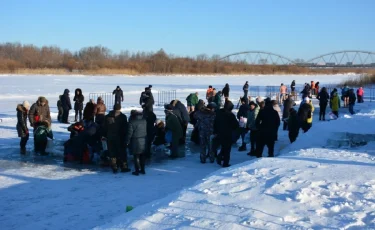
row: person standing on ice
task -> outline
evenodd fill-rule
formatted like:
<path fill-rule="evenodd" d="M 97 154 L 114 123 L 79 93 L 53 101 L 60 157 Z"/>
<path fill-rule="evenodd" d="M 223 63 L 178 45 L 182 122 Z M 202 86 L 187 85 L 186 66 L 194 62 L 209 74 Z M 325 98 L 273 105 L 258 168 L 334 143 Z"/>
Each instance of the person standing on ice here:
<path fill-rule="evenodd" d="M 287 127 L 288 125 L 289 134 L 288 132 L 289 139 L 291 143 L 295 142 L 298 136 L 300 127 L 299 120 L 297 115 L 297 111 L 293 108 L 291 108 L 289 112 L 290 115 L 289 116 L 287 121 L 288 123 Z"/>
<path fill-rule="evenodd" d="M 114 107 L 114 110 L 110 111 L 108 115 L 107 114 L 105 118 L 104 133 L 105 138 L 106 136 L 108 149 L 111 159 L 111 167 L 114 173 L 118 173 L 118 168 L 119 166 L 122 172 L 130 172 L 130 169 L 128 168 L 126 148 L 126 131 L 128 122 L 126 115 L 121 113 L 121 105 L 117 103 Z"/>
<path fill-rule="evenodd" d="M 58 115 L 57 118 L 59 122 L 62 122 L 63 108 L 62 109 L 61 99 L 63 95 L 59 95 L 59 100 L 57 102 Z"/>
<path fill-rule="evenodd" d="M 244 96 L 242 97 L 246 99 L 246 104 L 248 104 L 249 103 L 248 98 L 248 94 L 249 86 L 248 81 L 246 81 L 243 87 Z"/>
<path fill-rule="evenodd" d="M 239 148 L 238 151 L 246 151 L 246 147 L 245 138 L 246 134 L 248 131 L 246 127 L 247 119 L 249 110 L 249 106 L 247 103 L 247 102 L 246 98 L 242 97 L 241 100 L 241 105 L 239 109 L 237 114 L 237 118 L 240 122 L 240 127 L 242 144 Z"/>
<path fill-rule="evenodd" d="M 251 148 L 249 153 L 246 155 L 252 156 L 256 156 L 255 148 L 256 144 L 257 134 L 258 131 L 256 127 L 256 119 L 260 110 L 258 105 L 253 101 L 250 101 L 249 105 L 250 107 L 248 114 L 247 121 L 247 129 L 250 130 L 250 144 Z"/>
<path fill-rule="evenodd" d="M 169 104 L 167 104 L 163 107 L 165 107 L 166 123 L 166 133 L 170 132 L 172 135 L 172 140 L 170 148 L 171 151 L 170 158 L 176 158 L 180 155 L 178 150 L 180 141 L 183 136 L 183 130 L 180 122 L 178 117 L 174 114 L 174 109 L 173 105 Z"/>
<path fill-rule="evenodd" d="M 128 124 L 126 135 L 126 140 L 125 142 L 128 147 L 134 158 L 135 171 L 131 174 L 137 176 L 141 173 L 141 174 L 145 174 L 145 155 L 146 151 L 147 133 L 147 121 L 143 117 L 143 113 L 138 111 L 131 111 L 131 118 Z"/>
<path fill-rule="evenodd" d="M 357 98 L 358 102 L 357 100 L 358 103 L 362 103 L 365 101 L 363 100 L 364 92 L 363 87 L 359 87 L 361 88 L 357 89 Z"/>
<path fill-rule="evenodd" d="M 284 103 L 282 102 L 286 99 L 285 98 L 287 92 L 287 88 L 282 82 L 279 90 L 280 94 L 279 100 L 281 104 L 282 103 Z"/>
<path fill-rule="evenodd" d="M 21 104 L 17 105 L 16 112 L 17 110 L 17 124 L 16 129 L 17 127 L 18 137 L 20 137 L 21 138 L 20 143 L 20 154 L 25 155 L 26 153 L 26 146 L 27 142 L 29 139 L 29 130 L 27 126 L 27 115 L 30 108 L 30 105 L 28 101 L 24 101 L 23 104 Z"/>
<path fill-rule="evenodd" d="M 184 145 L 186 141 L 186 135 L 188 124 L 190 120 L 190 117 L 184 104 L 177 100 L 178 99 L 171 101 L 170 105 L 171 104 L 172 105 L 174 109 L 173 108 L 175 115 L 180 114 L 182 128 L 183 130 L 183 136 L 180 141 L 180 144 Z"/>
<path fill-rule="evenodd" d="M 312 123 L 314 107 L 313 108 L 312 101 L 311 103 L 309 97 L 305 97 L 304 101 L 303 105 L 302 103 L 298 111 L 298 115 L 300 123 L 301 128 L 305 133 L 312 127 Z"/>
<path fill-rule="evenodd" d="M 321 120 L 325 121 L 326 108 L 327 108 L 328 103 L 329 99 L 329 95 L 327 91 L 326 87 L 323 87 L 321 91 L 317 96 L 317 98 L 319 101 L 320 111 L 319 116 L 319 120 Z"/>
<path fill-rule="evenodd" d="M 206 160 L 208 156 L 210 159 L 210 163 L 213 163 L 215 159 L 214 153 L 211 150 L 210 142 L 210 138 L 213 133 L 213 128 L 216 115 L 215 111 L 216 105 L 214 102 L 210 102 L 207 107 L 204 107 L 200 110 L 195 113 L 194 116 L 197 121 L 197 127 L 199 132 L 200 142 L 201 151 L 200 154 L 200 159 L 201 163 L 206 163 Z"/>
<path fill-rule="evenodd" d="M 222 93 L 226 101 L 227 100 L 229 99 L 230 88 L 228 83 L 226 83 L 224 89 L 223 87 Z"/>
<path fill-rule="evenodd" d="M 274 157 L 274 146 L 277 139 L 277 135 L 278 129 L 280 125 L 280 118 L 278 112 L 274 110 L 271 100 L 267 98 L 264 109 L 259 111 L 258 115 L 256 119 L 256 127 L 259 131 L 258 132 L 258 136 L 256 146 L 256 150 L 257 158 L 262 157 L 263 151 L 265 146 L 267 145 L 268 151 L 268 157 Z"/>
<path fill-rule="evenodd" d="M 80 88 L 77 88 L 75 91 L 75 95 L 73 99 L 74 103 L 75 102 L 74 106 L 75 114 L 75 122 L 80 121 L 82 120 L 82 115 L 83 107 L 84 97 Z M 78 119 L 78 113 L 79 114 L 79 121 Z"/>
<path fill-rule="evenodd" d="M 32 105 L 29 112 L 29 119 L 31 127 L 34 127 L 35 130 L 35 124 L 40 121 L 40 122 L 47 121 L 51 124 L 50 108 L 49 107 L 48 101 L 44 96 L 43 98 L 42 96 L 38 98 L 37 102 Z"/>
<path fill-rule="evenodd" d="M 349 110 L 350 114 L 354 115 L 355 114 L 354 110 L 354 106 L 357 98 L 356 97 L 354 91 L 354 89 L 350 89 L 348 95 L 349 99 L 348 103 L 349 107 Z"/>
<path fill-rule="evenodd" d="M 70 93 L 69 89 L 65 89 L 64 92 L 63 97 L 62 95 L 61 101 L 63 109 L 62 123 L 69 124 L 68 118 L 69 116 L 69 111 L 72 109 L 71 102 L 69 94 Z"/>
<path fill-rule="evenodd" d="M 216 159 L 218 164 L 224 167 L 230 167 L 229 160 L 230 162 L 230 157 L 232 141 L 232 136 L 233 132 L 239 128 L 239 124 L 235 116 L 232 112 L 234 106 L 231 101 L 227 100 L 224 105 L 224 108 L 219 110 L 216 115 L 214 123 L 214 134 L 219 141 L 221 146 L 221 150 Z"/>
<path fill-rule="evenodd" d="M 121 106 L 121 102 L 123 102 L 123 92 L 121 88 L 119 87 L 121 86 L 117 86 L 115 90 L 113 91 L 113 95 L 115 95 L 115 105 L 118 104 Z"/>
<path fill-rule="evenodd" d="M 206 98 L 208 103 L 212 102 L 214 94 L 213 93 L 214 90 L 212 86 L 210 84 L 206 92 Z"/>
<path fill-rule="evenodd" d="M 295 89 L 296 85 L 295 80 L 293 80 L 290 87 L 291 87 L 291 92 L 294 93 L 295 91 Z"/>
<path fill-rule="evenodd" d="M 283 108 L 283 112 L 282 116 L 283 122 L 283 130 L 288 130 L 288 122 L 285 120 L 289 118 L 290 114 L 290 109 L 297 104 L 293 101 L 291 95 L 287 95 L 285 102 L 284 100 Z"/>
<path fill-rule="evenodd" d="M 95 108 L 95 124 L 96 122 L 99 126 L 103 126 L 105 121 L 106 106 L 104 103 L 104 99 L 103 101 L 102 97 L 98 97 L 97 102 L 97 103 L 94 108 Z"/>
<path fill-rule="evenodd" d="M 338 113 L 340 106 L 340 99 L 339 99 L 337 91 L 333 91 L 333 94 L 330 100 L 330 104 L 332 112 L 337 118 L 339 117 L 339 113 Z"/>

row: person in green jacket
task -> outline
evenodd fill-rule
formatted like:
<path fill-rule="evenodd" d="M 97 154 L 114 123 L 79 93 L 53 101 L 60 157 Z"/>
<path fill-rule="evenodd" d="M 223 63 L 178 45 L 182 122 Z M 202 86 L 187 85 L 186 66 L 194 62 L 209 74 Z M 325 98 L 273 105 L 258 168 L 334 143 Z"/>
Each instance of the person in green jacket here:
<path fill-rule="evenodd" d="M 214 97 L 213 101 L 217 106 L 217 110 L 215 111 L 218 111 L 221 107 L 222 109 L 222 92 L 220 91 L 216 93 L 216 89 L 214 89 Z"/>
<path fill-rule="evenodd" d="M 171 150 L 171 154 L 170 157 L 173 158 L 177 158 L 179 155 L 178 151 L 179 143 L 180 140 L 183 136 L 183 132 L 182 127 L 177 116 L 173 113 L 173 106 L 169 104 L 165 104 L 166 124 L 166 133 L 171 132 L 172 134 Z"/>
<path fill-rule="evenodd" d="M 47 146 L 47 138 L 53 139 L 53 134 L 51 128 L 50 130 L 50 125 L 48 121 L 41 121 L 43 122 L 38 122 L 35 124 L 34 139 L 34 149 L 36 153 L 40 153 L 40 155 L 47 155 L 50 153 L 45 152 L 45 150 Z"/>
<path fill-rule="evenodd" d="M 187 109 L 189 113 L 194 111 L 195 107 L 198 103 L 199 99 L 198 98 L 198 92 L 194 93 L 192 93 L 186 98 L 187 102 Z"/>

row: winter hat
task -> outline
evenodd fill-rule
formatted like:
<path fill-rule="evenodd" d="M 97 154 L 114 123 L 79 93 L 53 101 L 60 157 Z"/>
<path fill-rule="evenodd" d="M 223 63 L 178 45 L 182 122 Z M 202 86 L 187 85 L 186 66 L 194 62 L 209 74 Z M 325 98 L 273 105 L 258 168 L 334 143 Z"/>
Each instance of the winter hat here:
<path fill-rule="evenodd" d="M 211 109 L 215 109 L 217 106 L 215 102 L 210 102 L 207 106 L 207 108 Z"/>
<path fill-rule="evenodd" d="M 114 110 L 121 110 L 121 105 L 120 104 L 116 104 L 114 107 Z"/>
<path fill-rule="evenodd" d="M 28 111 L 30 107 L 30 105 L 28 101 L 24 101 L 23 103 L 23 107 L 25 107 Z"/>
<path fill-rule="evenodd" d="M 227 100 L 224 105 L 224 109 L 228 111 L 232 111 L 234 107 L 233 103 L 231 101 Z"/>
<path fill-rule="evenodd" d="M 257 105 L 254 101 L 250 101 L 249 103 L 250 107 L 252 105 L 256 106 Z"/>
<path fill-rule="evenodd" d="M 169 104 L 165 104 L 164 106 L 165 110 L 169 110 L 172 111 L 174 107 L 172 106 L 174 105 Z"/>
<path fill-rule="evenodd" d="M 46 103 L 47 101 L 48 100 L 44 97 L 40 97 L 39 100 L 41 103 Z"/>
<path fill-rule="evenodd" d="M 307 103 L 311 102 L 310 101 L 310 98 L 309 97 L 305 97 L 304 101 Z"/>

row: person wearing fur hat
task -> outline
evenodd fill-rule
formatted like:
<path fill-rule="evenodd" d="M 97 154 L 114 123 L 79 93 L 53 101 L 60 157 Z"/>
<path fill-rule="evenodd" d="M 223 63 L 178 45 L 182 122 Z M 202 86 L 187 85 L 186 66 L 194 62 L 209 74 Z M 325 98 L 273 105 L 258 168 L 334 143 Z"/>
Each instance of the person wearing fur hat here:
<path fill-rule="evenodd" d="M 65 89 L 64 92 L 64 93 L 61 99 L 62 106 L 63 110 L 62 123 L 69 124 L 71 124 L 68 122 L 69 112 L 72 109 L 71 102 L 69 95 L 70 92 L 69 89 Z"/>
<path fill-rule="evenodd" d="M 175 158 L 179 157 L 179 153 L 178 149 L 181 138 L 183 138 L 183 130 L 180 122 L 178 117 L 174 114 L 174 109 L 173 105 L 169 104 L 167 104 L 163 107 L 165 107 L 166 123 L 166 133 L 171 131 L 172 136 L 171 149 L 171 153 L 170 158 Z"/>
<path fill-rule="evenodd" d="M 22 104 L 18 104 L 16 109 L 17 113 L 17 124 L 16 129 L 17 127 L 18 137 L 20 137 L 21 138 L 20 143 L 20 154 L 25 155 L 26 153 L 26 145 L 29 138 L 29 130 L 27 126 L 27 115 L 30 108 L 30 105 L 28 101 L 24 101 Z"/>
<path fill-rule="evenodd" d="M 79 121 L 81 121 L 82 119 L 82 115 L 83 107 L 84 97 L 80 88 L 77 88 L 75 91 L 75 95 L 73 99 L 74 103 L 75 102 L 74 106 L 75 114 L 75 122 L 77 122 L 78 120 L 78 114 L 79 116 Z"/>
<path fill-rule="evenodd" d="M 30 124 L 35 130 L 35 124 L 40 121 L 48 121 L 49 124 L 51 124 L 51 120 L 50 111 L 48 100 L 44 97 L 40 96 L 38 99 L 30 108 L 29 114 L 28 116 Z"/>
<path fill-rule="evenodd" d="M 224 105 L 224 108 L 219 110 L 216 115 L 214 123 L 214 134 L 219 141 L 221 146 L 221 150 L 217 157 L 217 163 L 225 167 L 229 167 L 230 155 L 231 151 L 232 139 L 232 134 L 240 127 L 235 115 L 232 112 L 234 106 L 231 101 L 227 100 Z"/>
<path fill-rule="evenodd" d="M 111 166 L 114 174 L 118 172 L 118 168 L 119 166 L 122 172 L 130 172 L 130 169 L 128 168 L 126 146 L 126 131 L 128 124 L 126 115 L 121 112 L 121 104 L 115 104 L 114 109 L 105 116 L 104 134 L 105 138 L 106 136 L 108 149 L 111 159 Z"/>

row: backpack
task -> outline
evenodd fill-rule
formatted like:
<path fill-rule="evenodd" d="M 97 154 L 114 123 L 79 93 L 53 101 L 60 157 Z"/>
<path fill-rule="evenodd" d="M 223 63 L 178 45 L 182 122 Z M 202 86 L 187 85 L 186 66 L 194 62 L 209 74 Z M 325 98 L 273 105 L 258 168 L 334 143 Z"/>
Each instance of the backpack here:
<path fill-rule="evenodd" d="M 192 95 L 191 93 L 186 99 L 186 101 L 190 102 Z"/>

